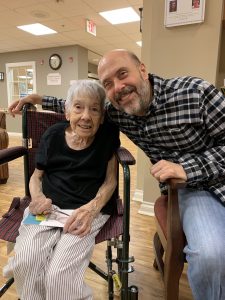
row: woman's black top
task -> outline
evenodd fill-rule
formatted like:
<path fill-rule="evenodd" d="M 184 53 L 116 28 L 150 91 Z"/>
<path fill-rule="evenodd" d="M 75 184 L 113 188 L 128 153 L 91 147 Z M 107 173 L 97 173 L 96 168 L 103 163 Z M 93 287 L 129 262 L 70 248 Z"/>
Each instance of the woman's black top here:
<path fill-rule="evenodd" d="M 63 209 L 75 209 L 87 203 L 94 198 L 105 179 L 108 162 L 115 151 L 120 145 L 118 128 L 106 120 L 100 126 L 91 145 L 85 149 L 81 150 L 72 150 L 67 144 L 65 138 L 65 130 L 69 125 L 69 121 L 63 121 L 52 126 L 46 130 L 41 139 L 36 157 L 36 168 L 40 170 L 44 170 L 44 174 L 42 182 L 43 193 L 47 197 L 51 199 L 53 203 Z M 114 202 L 110 200 L 102 210 L 103 213 L 111 214 L 114 208 Z"/>

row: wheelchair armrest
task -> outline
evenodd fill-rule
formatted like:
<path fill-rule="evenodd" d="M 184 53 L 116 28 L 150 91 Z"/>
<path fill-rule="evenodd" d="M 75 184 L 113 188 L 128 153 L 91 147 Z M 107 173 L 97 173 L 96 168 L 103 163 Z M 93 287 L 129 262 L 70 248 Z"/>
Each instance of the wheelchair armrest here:
<path fill-rule="evenodd" d="M 11 147 L 4 149 L 0 150 L 0 165 L 6 163 L 24 155 L 27 153 L 27 149 L 25 147 L 21 146 L 14 146 L 16 147 Z"/>
<path fill-rule="evenodd" d="M 115 153 L 118 160 L 121 165 L 127 164 L 128 165 L 134 165 L 136 162 L 133 156 L 127 149 L 123 147 L 119 147 L 116 152 L 117 153 Z"/>

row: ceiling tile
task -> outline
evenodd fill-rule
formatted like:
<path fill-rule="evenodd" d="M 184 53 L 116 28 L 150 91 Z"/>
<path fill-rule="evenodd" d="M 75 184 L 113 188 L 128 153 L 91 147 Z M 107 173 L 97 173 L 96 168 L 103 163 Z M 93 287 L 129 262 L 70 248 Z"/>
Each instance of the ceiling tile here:
<path fill-rule="evenodd" d="M 99 0 L 65 0 L 57 2 L 56 0 L 0 0 L 1 9 L 0 14 L 0 53 L 35 49 L 79 44 L 84 47 L 100 55 L 114 48 L 127 48 L 135 53 L 139 56 L 141 52 L 141 48 L 136 43 L 137 40 L 141 40 L 141 34 L 139 31 L 139 22 L 117 25 L 112 25 L 99 15 L 100 11 L 115 9 L 131 6 L 139 13 L 139 7 L 143 6 L 143 0 L 115 0 L 111 1 Z M 45 36 L 34 36 L 16 28 L 16 26 L 38 22 L 55 30 L 57 34 Z M 85 23 L 86 19 L 91 19 L 96 24 L 97 32 L 96 37 L 86 32 Z"/>

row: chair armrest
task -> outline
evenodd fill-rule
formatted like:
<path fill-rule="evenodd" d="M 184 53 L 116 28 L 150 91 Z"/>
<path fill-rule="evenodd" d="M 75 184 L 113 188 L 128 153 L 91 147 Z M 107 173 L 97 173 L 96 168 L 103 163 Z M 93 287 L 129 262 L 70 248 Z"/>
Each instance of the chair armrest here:
<path fill-rule="evenodd" d="M 0 150 L 0 165 L 6 163 L 24 155 L 27 153 L 27 149 L 25 147 L 21 146 L 14 146 L 16 147 L 12 147 Z"/>
<path fill-rule="evenodd" d="M 117 153 L 115 153 L 118 160 L 121 165 L 127 164 L 128 165 L 134 165 L 136 162 L 135 158 L 133 156 L 127 149 L 123 147 L 119 147 L 116 152 Z"/>
<path fill-rule="evenodd" d="M 187 182 L 181 179 L 169 179 L 167 182 L 168 186 L 173 189 L 185 188 L 187 184 Z"/>
<path fill-rule="evenodd" d="M 185 244 L 185 237 L 182 226 L 181 222 L 179 209 L 178 192 L 178 188 L 183 188 L 188 184 L 184 180 L 176 179 L 171 179 L 167 181 L 168 185 L 168 194 L 167 217 L 167 249 L 166 260 L 170 260 L 172 255 L 174 256 L 176 261 L 182 263 L 184 259 L 183 249 Z"/>

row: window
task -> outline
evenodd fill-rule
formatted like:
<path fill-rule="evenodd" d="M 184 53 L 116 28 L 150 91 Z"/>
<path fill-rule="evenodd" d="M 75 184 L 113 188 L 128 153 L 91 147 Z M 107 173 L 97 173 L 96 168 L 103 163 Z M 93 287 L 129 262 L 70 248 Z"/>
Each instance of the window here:
<path fill-rule="evenodd" d="M 35 62 L 22 62 L 18 63 L 10 63 L 6 64 L 7 84 L 8 102 L 9 106 L 13 101 L 25 96 L 29 94 L 36 93 L 36 77 Z"/>

